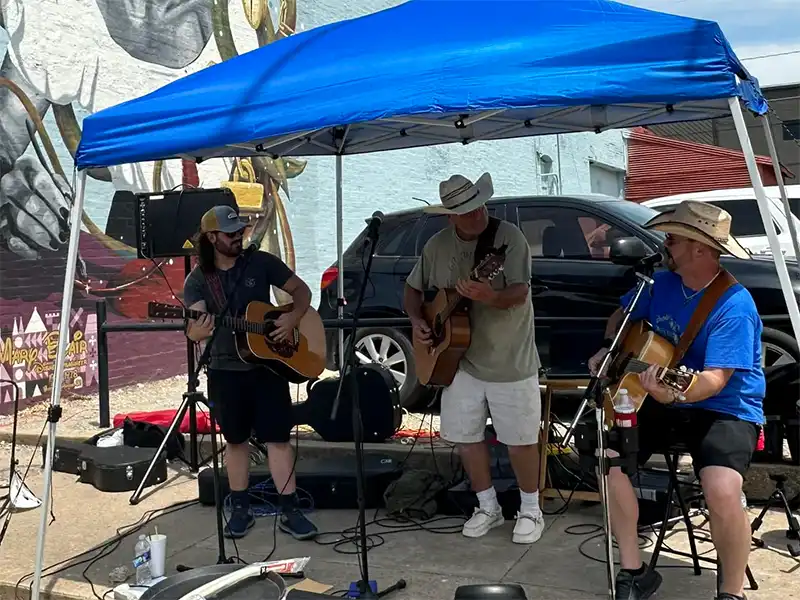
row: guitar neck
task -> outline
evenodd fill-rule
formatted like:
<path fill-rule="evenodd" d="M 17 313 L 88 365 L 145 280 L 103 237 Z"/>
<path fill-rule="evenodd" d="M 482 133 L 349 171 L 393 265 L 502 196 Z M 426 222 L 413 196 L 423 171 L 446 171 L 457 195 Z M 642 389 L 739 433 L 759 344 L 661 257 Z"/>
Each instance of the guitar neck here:
<path fill-rule="evenodd" d="M 635 359 L 631 359 L 626 362 L 625 367 L 625 371 L 631 373 L 637 374 L 645 372 L 651 365 L 648 363 Z"/>
<path fill-rule="evenodd" d="M 235 331 L 260 334 L 265 334 L 265 324 L 248 321 L 244 318 L 227 316 L 223 317 L 212 315 L 213 320 L 217 326 L 221 326 Z M 183 311 L 186 318 L 196 319 L 206 314 L 211 314 L 200 311 L 188 309 Z"/>

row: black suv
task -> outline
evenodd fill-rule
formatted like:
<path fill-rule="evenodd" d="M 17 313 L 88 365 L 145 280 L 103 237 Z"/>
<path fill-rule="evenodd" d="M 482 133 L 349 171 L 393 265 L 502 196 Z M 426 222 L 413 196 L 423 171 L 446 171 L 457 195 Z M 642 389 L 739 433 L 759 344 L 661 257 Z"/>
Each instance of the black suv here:
<path fill-rule="evenodd" d="M 533 274 L 531 283 L 537 343 L 542 365 L 551 375 L 588 377 L 587 359 L 602 343 L 606 320 L 619 305 L 619 297 L 637 282 L 630 262 L 610 258 L 613 240 L 634 237 L 622 246 L 637 248 L 642 256 L 658 251 L 665 240 L 660 232 L 645 230 L 642 225 L 658 213 L 653 209 L 632 202 L 600 196 L 579 196 L 559 197 L 539 196 L 495 198 L 486 205 L 490 214 L 518 225 L 530 244 Z M 445 216 L 424 213 L 420 208 L 391 213 L 383 219 L 360 317 L 405 317 L 402 305 L 404 283 L 428 239 L 448 224 Z M 765 366 L 800 360 L 800 353 L 792 331 L 775 266 L 768 258 L 746 260 L 724 257 L 723 265 L 751 292 L 764 322 L 763 346 Z M 409 327 L 371 327 L 358 330 L 356 348 L 358 359 L 364 362 L 380 362 L 389 367 L 400 385 L 403 404 L 410 408 L 421 396 L 415 373 Z M 345 317 L 351 312 L 364 276 L 366 227 L 344 252 Z M 322 276 L 319 312 L 323 318 L 336 318 L 336 278 L 339 270 L 334 263 Z M 338 370 L 337 331 L 328 331 L 328 369 Z M 800 296 L 800 270 L 794 261 L 788 264 L 796 295 Z"/>

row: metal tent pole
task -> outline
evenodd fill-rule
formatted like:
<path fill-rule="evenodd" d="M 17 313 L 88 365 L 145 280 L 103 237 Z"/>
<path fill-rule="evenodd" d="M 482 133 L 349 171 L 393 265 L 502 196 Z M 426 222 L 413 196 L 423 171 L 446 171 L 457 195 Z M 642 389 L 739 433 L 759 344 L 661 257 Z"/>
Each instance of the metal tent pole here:
<path fill-rule="evenodd" d="M 63 372 L 70 330 L 71 310 L 75 276 L 87 173 L 83 171 L 80 175 L 76 197 L 71 210 L 70 234 L 60 316 L 59 340 L 53 376 L 50 407 L 48 415 L 49 424 L 44 472 L 44 485 L 39 528 L 36 549 L 35 569 L 31 596 L 31 600 L 38 600 L 42 576 L 45 535 L 50 502 L 52 467 L 57 423 L 60 412 L 60 396 L 63 380 Z"/>
<path fill-rule="evenodd" d="M 800 309 L 794 293 L 785 259 L 781 251 L 776 229 L 770 214 L 765 190 L 756 164 L 755 157 L 739 101 L 739 98 L 729 98 L 729 105 L 746 163 L 757 201 L 760 213 L 772 252 L 785 301 L 786 303 L 795 339 L 800 340 Z"/>
<path fill-rule="evenodd" d="M 343 319 L 344 309 L 344 290 L 343 267 L 343 155 L 340 153 L 335 156 L 336 200 L 336 235 L 337 257 L 337 316 L 339 320 Z M 337 331 L 338 339 L 338 359 L 340 376 L 344 376 L 343 370 L 344 352 L 344 329 L 340 326 Z"/>
<path fill-rule="evenodd" d="M 788 200 L 781 169 L 768 116 L 765 114 L 760 117 L 765 133 L 765 135 L 777 183 L 780 193 L 786 217 L 796 259 L 800 261 L 800 239 L 796 230 L 793 215 Z"/>

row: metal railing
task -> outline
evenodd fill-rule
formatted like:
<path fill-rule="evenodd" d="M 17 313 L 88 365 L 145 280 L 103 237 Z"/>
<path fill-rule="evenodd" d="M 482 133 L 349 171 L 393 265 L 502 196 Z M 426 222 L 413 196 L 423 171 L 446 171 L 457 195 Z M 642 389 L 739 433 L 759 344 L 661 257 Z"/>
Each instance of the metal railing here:
<path fill-rule="evenodd" d="M 108 334 L 116 332 L 178 331 L 184 331 L 184 322 L 130 322 L 130 321 L 111 323 L 107 321 L 107 308 L 105 300 L 97 300 L 96 309 L 98 333 L 98 385 L 99 423 L 101 427 L 111 427 L 109 377 L 108 344 Z M 410 327 L 410 319 L 403 317 L 387 317 L 379 318 L 358 318 L 358 326 L 363 327 Z M 328 329 L 351 328 L 353 323 L 353 319 L 323 319 L 323 326 Z"/>

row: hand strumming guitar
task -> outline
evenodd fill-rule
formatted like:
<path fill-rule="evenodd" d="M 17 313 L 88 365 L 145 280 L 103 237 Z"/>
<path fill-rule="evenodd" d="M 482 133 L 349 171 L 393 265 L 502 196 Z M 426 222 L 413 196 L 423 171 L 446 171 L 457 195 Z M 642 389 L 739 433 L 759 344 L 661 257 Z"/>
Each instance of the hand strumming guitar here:
<path fill-rule="evenodd" d="M 424 319 L 412 318 L 413 337 L 420 343 L 427 346 L 431 344 L 431 331 Z"/>
<path fill-rule="evenodd" d="M 303 315 L 296 313 L 294 310 L 283 314 L 275 320 L 275 328 L 270 335 L 271 339 L 277 342 L 284 341 L 290 339 L 290 335 L 301 319 Z"/>
<path fill-rule="evenodd" d="M 497 292 L 492 287 L 490 283 L 486 280 L 475 281 L 473 280 L 461 280 L 456 283 L 456 290 L 463 296 L 471 300 L 487 304 L 492 304 Z"/>
<path fill-rule="evenodd" d="M 200 342 L 212 336 L 214 329 L 214 323 L 213 316 L 207 313 L 202 315 L 199 319 L 189 319 L 186 331 L 186 334 L 188 338 L 195 342 Z"/>

